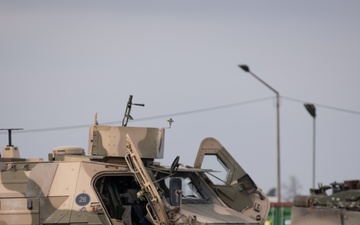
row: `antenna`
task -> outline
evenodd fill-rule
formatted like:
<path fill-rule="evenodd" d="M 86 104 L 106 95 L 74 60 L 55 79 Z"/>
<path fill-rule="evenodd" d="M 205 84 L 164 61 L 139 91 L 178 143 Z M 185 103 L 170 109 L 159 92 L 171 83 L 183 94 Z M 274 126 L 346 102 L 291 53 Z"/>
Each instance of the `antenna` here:
<path fill-rule="evenodd" d="M 15 130 L 23 130 L 23 128 L 4 128 L 0 129 L 1 130 L 7 130 L 8 132 L 8 145 L 6 146 L 10 147 L 13 146 L 12 143 L 12 131 Z"/>
<path fill-rule="evenodd" d="M 146 104 L 132 103 L 132 101 L 133 95 L 130 95 L 127 104 L 124 116 L 122 123 L 122 126 L 127 126 L 128 120 L 133 120 L 132 116 L 130 114 L 132 105 L 139 106 L 140 106 L 144 107 L 145 105 Z"/>
<path fill-rule="evenodd" d="M 169 127 L 165 128 L 166 129 L 170 129 L 172 124 L 174 121 L 172 118 L 170 118 L 166 121 L 169 123 Z"/>

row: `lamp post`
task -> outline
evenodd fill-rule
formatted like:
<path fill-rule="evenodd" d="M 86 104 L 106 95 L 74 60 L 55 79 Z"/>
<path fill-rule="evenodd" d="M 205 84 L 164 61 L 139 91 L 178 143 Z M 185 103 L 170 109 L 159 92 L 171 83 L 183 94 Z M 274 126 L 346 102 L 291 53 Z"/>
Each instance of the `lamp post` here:
<path fill-rule="evenodd" d="M 316 158 L 315 150 L 316 132 L 315 133 L 316 129 L 316 106 L 315 108 L 314 104 L 307 104 L 309 103 L 305 104 L 304 105 L 306 109 L 313 118 L 313 172 L 312 170 L 313 175 L 313 179 L 312 184 L 313 188 L 315 188 L 315 156 Z"/>
<path fill-rule="evenodd" d="M 253 73 L 252 73 L 247 65 L 240 65 L 238 66 L 246 72 L 249 73 L 253 76 L 263 84 L 276 94 L 276 109 L 277 133 L 276 137 L 277 147 L 277 201 L 280 202 L 281 200 L 281 184 L 280 165 L 280 121 L 279 102 L 280 96 L 278 91 L 277 91 L 261 79 Z"/>

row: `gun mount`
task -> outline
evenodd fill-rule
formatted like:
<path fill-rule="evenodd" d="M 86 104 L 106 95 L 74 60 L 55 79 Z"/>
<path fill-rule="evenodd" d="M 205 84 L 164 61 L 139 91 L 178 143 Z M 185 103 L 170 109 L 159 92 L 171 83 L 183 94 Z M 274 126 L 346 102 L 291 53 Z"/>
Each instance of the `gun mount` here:
<path fill-rule="evenodd" d="M 18 147 L 12 145 L 12 131 L 15 130 L 24 130 L 21 128 L 5 128 L 1 129 L 0 130 L 7 130 L 8 132 L 8 145 L 2 148 L 2 152 L 1 157 L 6 158 L 20 158 L 20 154 L 18 148 Z"/>

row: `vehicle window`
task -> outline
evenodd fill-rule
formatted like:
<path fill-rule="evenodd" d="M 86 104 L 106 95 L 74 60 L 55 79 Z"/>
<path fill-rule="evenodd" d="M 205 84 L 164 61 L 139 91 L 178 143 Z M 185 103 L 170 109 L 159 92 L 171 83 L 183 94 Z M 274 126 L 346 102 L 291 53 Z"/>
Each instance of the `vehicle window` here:
<path fill-rule="evenodd" d="M 190 173 L 183 173 L 179 172 L 173 176 L 164 178 L 160 183 L 159 181 L 160 187 L 163 191 L 166 198 L 169 198 L 170 196 L 169 190 L 170 186 L 170 180 L 175 177 L 181 179 L 182 183 L 182 203 L 185 204 L 195 203 L 202 204 L 207 204 L 209 203 L 209 199 L 205 193 L 205 192 L 199 182 L 193 177 L 192 177 Z"/>
<path fill-rule="evenodd" d="M 216 172 L 208 172 L 207 175 L 214 185 L 226 185 L 226 181 L 229 171 L 229 170 L 219 158 L 215 155 L 205 155 L 203 159 L 202 166 L 202 168 L 208 168 L 213 170 Z"/>

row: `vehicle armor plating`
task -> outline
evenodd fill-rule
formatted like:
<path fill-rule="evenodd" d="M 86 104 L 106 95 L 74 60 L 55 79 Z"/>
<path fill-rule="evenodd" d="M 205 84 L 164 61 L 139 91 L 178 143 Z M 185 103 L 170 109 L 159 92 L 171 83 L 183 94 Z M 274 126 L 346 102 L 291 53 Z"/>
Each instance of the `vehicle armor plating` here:
<path fill-rule="evenodd" d="M 215 138 L 205 138 L 201 143 L 193 166 L 184 166 L 179 163 L 180 156 L 176 157 L 171 166 L 164 166 L 155 160 L 164 158 L 165 128 L 127 127 L 127 121 L 130 117 L 131 105 L 142 105 L 132 103 L 132 96 L 129 97 L 122 126 L 111 126 L 99 125 L 96 119 L 89 129 L 88 154 L 82 147 L 66 146 L 54 148 L 47 162 L 37 158 L 27 159 L 21 158 L 18 148 L 11 144 L 11 133 L 13 129 L 9 129 L 9 144 L 3 148 L 0 160 L 0 224 L 18 225 L 43 224 L 96 224 L 115 225 L 160 224 L 263 224 L 267 216 L 270 206 L 268 198 L 223 146 Z"/>

